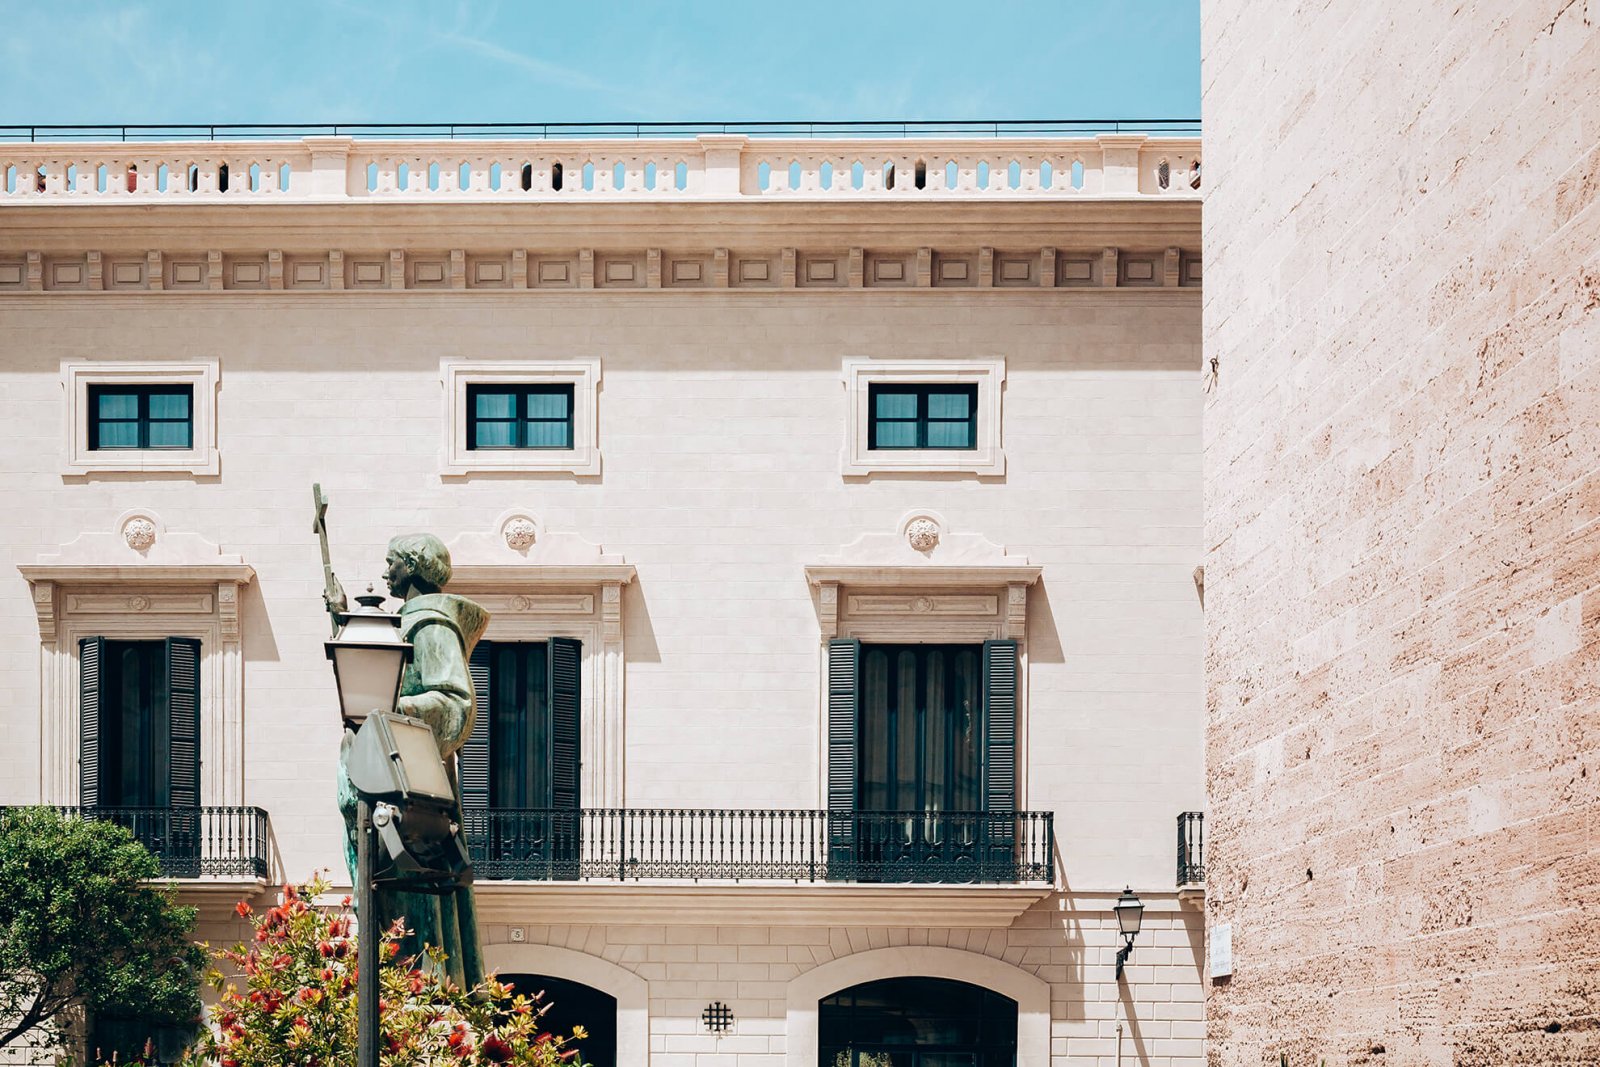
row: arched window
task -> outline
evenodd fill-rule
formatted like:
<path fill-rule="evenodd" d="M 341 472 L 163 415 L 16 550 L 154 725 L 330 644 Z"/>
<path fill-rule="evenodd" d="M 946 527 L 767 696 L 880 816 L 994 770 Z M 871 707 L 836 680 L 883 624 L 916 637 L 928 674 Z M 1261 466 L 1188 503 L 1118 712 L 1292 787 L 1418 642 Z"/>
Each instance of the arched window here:
<path fill-rule="evenodd" d="M 577 1045 L 582 1063 L 595 1067 L 617 1067 L 617 999 L 602 991 L 578 982 L 553 976 L 527 973 L 500 973 L 498 979 L 513 986 L 515 993 L 532 996 L 542 990 L 544 994 L 540 1003 L 549 1005 L 549 1009 L 540 1019 L 540 1030 L 560 1035 L 570 1034 L 575 1026 L 582 1026 L 589 1035 Z"/>
<path fill-rule="evenodd" d="M 980 986 L 944 978 L 898 977 L 859 984 L 820 1000 L 818 1018 L 818 1067 L 1013 1067 L 1017 1056 L 1018 1002 Z"/>

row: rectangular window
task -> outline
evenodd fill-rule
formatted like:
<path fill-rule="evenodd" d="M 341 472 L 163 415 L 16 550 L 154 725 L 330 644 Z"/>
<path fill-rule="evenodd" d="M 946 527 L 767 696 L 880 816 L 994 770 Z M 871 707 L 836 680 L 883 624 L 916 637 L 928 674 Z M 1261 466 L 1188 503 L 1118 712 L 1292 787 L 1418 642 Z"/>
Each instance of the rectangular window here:
<path fill-rule="evenodd" d="M 190 450 L 193 446 L 193 387 L 188 385 L 151 386 L 110 384 L 92 385 L 88 386 L 89 419 L 88 424 L 88 447 L 90 451 L 119 450 Z"/>
<path fill-rule="evenodd" d="M 157 640 L 114 640 L 96 636 L 79 641 L 80 767 L 80 805 L 85 808 L 134 809 L 196 808 L 199 804 L 199 641 L 189 637 Z M 167 860 L 173 823 L 156 820 L 160 827 L 131 827 L 142 840 L 151 835 L 163 838 L 158 854 Z"/>
<path fill-rule="evenodd" d="M 519 386 L 488 384 L 472 384 L 467 387 L 468 426 L 467 441 L 469 450 L 508 449 L 574 449 L 573 423 L 574 387 L 570 382 Z"/>
<path fill-rule="evenodd" d="M 576 879 L 581 840 L 579 738 L 581 711 L 580 686 L 581 642 L 554 636 L 547 642 L 478 641 L 468 663 L 475 694 L 475 716 L 471 734 L 459 754 L 459 776 L 467 842 L 481 878 Z"/>
<path fill-rule="evenodd" d="M 973 450 L 977 448 L 977 384 L 918 385 L 891 383 L 870 383 L 869 388 L 868 450 L 938 449 L 943 450 Z"/>
<path fill-rule="evenodd" d="M 862 648 L 858 722 L 860 752 L 858 764 L 857 808 L 869 812 L 975 812 L 983 809 L 980 775 L 983 712 L 981 646 L 907 645 L 870 645 Z"/>

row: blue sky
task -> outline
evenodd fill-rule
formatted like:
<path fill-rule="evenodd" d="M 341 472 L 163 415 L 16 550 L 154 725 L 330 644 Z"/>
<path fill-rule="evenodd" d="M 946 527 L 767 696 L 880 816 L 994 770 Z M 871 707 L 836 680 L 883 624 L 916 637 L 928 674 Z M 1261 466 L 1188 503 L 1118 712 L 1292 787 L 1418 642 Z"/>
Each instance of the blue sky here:
<path fill-rule="evenodd" d="M 115 3 L 96 0 L 0 0 L 6 30 L 0 45 L 0 123 L 459 122 L 1196 117 L 1199 113 L 1199 0 L 962 0 L 654 3 L 595 0 L 468 2 L 405 0 L 153 0 Z"/>

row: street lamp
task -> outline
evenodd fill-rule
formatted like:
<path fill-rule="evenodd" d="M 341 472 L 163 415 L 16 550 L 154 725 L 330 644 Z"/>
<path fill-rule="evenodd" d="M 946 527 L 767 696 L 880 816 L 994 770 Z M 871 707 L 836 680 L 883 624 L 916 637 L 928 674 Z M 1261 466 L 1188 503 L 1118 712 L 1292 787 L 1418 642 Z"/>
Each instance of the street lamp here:
<path fill-rule="evenodd" d="M 1113 909 L 1116 915 L 1120 933 L 1125 943 L 1116 956 L 1116 973 L 1118 980 L 1122 976 L 1125 963 L 1131 954 L 1134 940 L 1140 931 L 1144 905 L 1128 886 L 1118 899 Z"/>
<path fill-rule="evenodd" d="M 334 664 L 343 721 L 355 733 L 347 742 L 344 767 L 357 798 L 358 1020 L 358 1067 L 378 1067 L 380 937 L 376 900 L 378 882 L 416 892 L 445 893 L 472 882 L 471 864 L 459 836 L 457 801 L 431 725 L 395 711 L 405 668 L 414 648 L 399 637 L 400 616 L 379 610 L 384 598 L 370 593 L 356 598 L 361 609 L 342 615 L 338 636 L 326 643 L 327 658 Z"/>
<path fill-rule="evenodd" d="M 324 643 L 327 657 L 333 663 L 343 719 L 353 729 L 358 729 L 373 710 L 392 711 L 395 706 L 405 666 L 411 658 L 412 646 L 400 638 L 398 615 L 379 610 L 384 598 L 370 593 L 356 598 L 360 609 L 340 615 L 341 624 L 337 637 Z"/>

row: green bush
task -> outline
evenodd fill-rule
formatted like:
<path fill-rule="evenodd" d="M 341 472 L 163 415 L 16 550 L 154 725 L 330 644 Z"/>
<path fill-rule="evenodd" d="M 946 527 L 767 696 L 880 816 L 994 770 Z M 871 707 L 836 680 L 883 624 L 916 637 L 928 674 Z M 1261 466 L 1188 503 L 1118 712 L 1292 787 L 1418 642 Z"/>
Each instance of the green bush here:
<path fill-rule="evenodd" d="M 125 829 L 109 822 L 81 819 L 50 808 L 0 808 L 0 1048 L 20 1041 L 60 1044 L 64 1027 L 81 1011 L 91 1017 L 133 1019 L 150 1028 L 197 1026 L 200 1013 L 198 993 L 205 953 L 189 939 L 196 911 L 176 904 L 169 889 L 152 883 L 161 876 L 157 859 Z"/>

